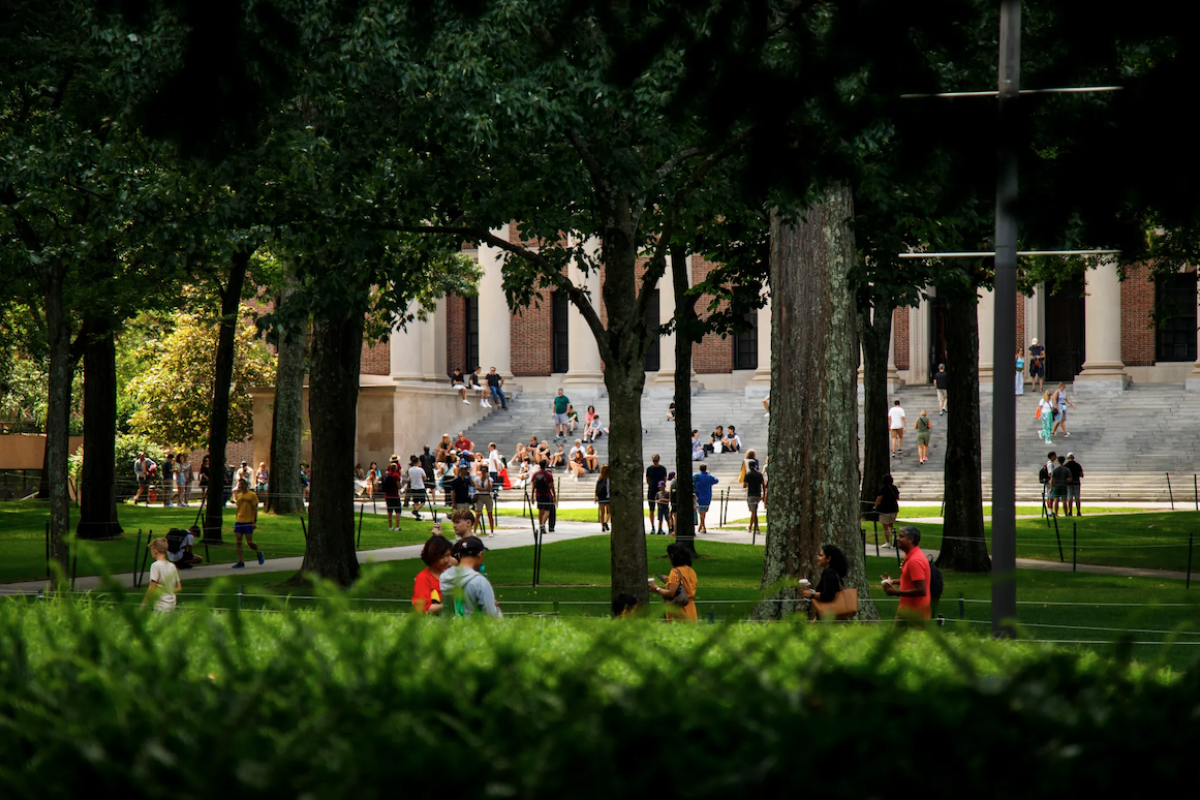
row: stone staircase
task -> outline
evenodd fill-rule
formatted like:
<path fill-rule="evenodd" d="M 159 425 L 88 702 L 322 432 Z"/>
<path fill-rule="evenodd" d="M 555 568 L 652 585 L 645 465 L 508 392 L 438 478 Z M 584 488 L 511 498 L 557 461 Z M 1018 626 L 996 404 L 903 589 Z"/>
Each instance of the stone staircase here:
<path fill-rule="evenodd" d="M 1029 392 L 1017 398 L 1017 499 L 1025 503 L 1039 500 L 1042 490 L 1036 474 L 1048 451 L 1073 452 L 1085 470 L 1085 499 L 1092 501 L 1166 502 L 1173 496 L 1178 508 L 1194 504 L 1193 474 L 1200 472 L 1200 393 L 1187 393 L 1178 385 L 1136 385 L 1124 392 L 1091 394 L 1082 384 L 1079 397 L 1070 385 L 1067 392 L 1077 407 L 1067 414 L 1071 437 L 1055 436 L 1052 446 L 1043 443 L 1037 433 L 1041 425 L 1033 418 L 1038 398 Z M 893 460 L 893 474 L 905 502 L 940 502 L 943 493 L 945 444 L 948 417 L 938 417 L 935 391 L 926 387 L 902 387 L 888 398 L 900 400 L 909 421 L 903 457 Z M 467 430 L 481 451 L 493 440 L 505 456 L 511 456 L 518 442 L 528 442 L 530 435 L 554 437 L 550 414 L 552 394 L 523 393 L 510 403 L 510 412 L 494 412 Z M 693 396 L 693 424 L 705 440 L 716 424 L 735 425 L 747 449 L 755 449 L 761 463 L 766 457 L 767 425 L 759 401 L 746 399 L 741 392 L 701 391 Z M 674 468 L 674 426 L 664 418 L 670 400 L 647 396 L 642 399 L 643 459 L 647 465 L 657 452 L 668 469 Z M 984 498 L 990 496 L 992 395 L 981 394 L 981 434 Z M 917 466 L 915 432 L 910 428 L 922 407 L 930 411 L 934 425 L 928 464 Z M 735 486 L 742 455 L 720 454 L 705 459 L 723 487 Z M 562 499 L 591 499 L 595 478 L 587 475 L 577 483 L 562 472 Z M 588 404 L 594 405 L 606 428 L 609 423 L 609 398 L 578 403 L 581 419 Z M 603 437 L 595 444 L 602 464 L 608 460 L 608 437 Z"/>
<path fill-rule="evenodd" d="M 485 451 L 489 442 L 495 442 L 504 457 L 511 457 L 518 442 L 527 443 L 532 434 L 540 440 L 555 436 L 551 413 L 553 395 L 546 393 L 522 393 L 515 402 L 509 402 L 509 412 L 496 411 L 468 429 L 467 434 L 479 451 Z M 760 401 L 746 399 L 741 392 L 701 392 L 693 396 L 693 427 L 701 432 L 702 441 L 706 441 L 717 424 L 735 426 L 746 449 L 755 449 L 761 461 L 765 456 L 768 420 L 764 417 Z M 660 454 L 662 463 L 670 470 L 674 468 L 674 423 L 666 421 L 666 411 L 671 400 L 645 396 L 642 401 L 643 460 L 648 466 L 654 453 Z M 708 456 L 706 460 L 712 473 L 726 486 L 734 483 L 741 466 L 742 454 L 727 453 Z M 592 499 L 595 476 L 585 476 L 575 483 L 569 472 L 560 472 L 562 499 Z M 604 427 L 610 424 L 609 399 L 605 397 L 574 404 L 580 414 L 581 426 L 569 437 L 564 449 L 569 450 L 575 438 L 582 438 L 582 422 L 588 405 L 594 405 Z M 608 461 L 608 436 L 603 436 L 594 444 L 601 463 Z"/>

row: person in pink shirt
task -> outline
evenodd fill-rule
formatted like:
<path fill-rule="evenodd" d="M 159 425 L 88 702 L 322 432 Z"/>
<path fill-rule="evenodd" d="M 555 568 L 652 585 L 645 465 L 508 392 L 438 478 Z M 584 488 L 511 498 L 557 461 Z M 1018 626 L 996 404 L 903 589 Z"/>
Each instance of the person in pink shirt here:
<path fill-rule="evenodd" d="M 896 618 L 899 623 L 920 625 L 931 617 L 931 598 L 930 594 L 931 570 L 927 557 L 919 547 L 920 531 L 913 526 L 904 526 L 896 532 L 896 546 L 905 553 L 898 588 L 887 573 L 883 575 L 883 590 L 887 595 L 899 597 L 899 605 Z"/>

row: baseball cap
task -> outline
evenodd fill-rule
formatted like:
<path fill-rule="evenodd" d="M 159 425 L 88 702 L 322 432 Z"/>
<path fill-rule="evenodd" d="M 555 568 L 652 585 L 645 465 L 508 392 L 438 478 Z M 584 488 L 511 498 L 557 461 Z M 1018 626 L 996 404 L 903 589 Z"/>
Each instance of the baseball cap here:
<path fill-rule="evenodd" d="M 1069 452 L 1066 457 L 1069 458 L 1074 458 L 1075 454 L 1073 452 Z"/>
<path fill-rule="evenodd" d="M 479 537 L 469 536 L 455 542 L 452 548 L 451 553 L 454 558 L 458 559 L 464 556 L 478 556 L 488 549 Z"/>

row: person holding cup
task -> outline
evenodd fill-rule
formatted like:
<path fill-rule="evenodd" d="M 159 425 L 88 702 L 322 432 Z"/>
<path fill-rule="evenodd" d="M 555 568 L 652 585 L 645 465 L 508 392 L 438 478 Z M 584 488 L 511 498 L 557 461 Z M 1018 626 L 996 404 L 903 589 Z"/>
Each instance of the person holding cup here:
<path fill-rule="evenodd" d="M 809 588 L 806 581 L 801 582 L 801 595 L 807 599 L 816 601 L 820 603 L 831 603 L 842 589 L 844 579 L 848 571 L 848 562 L 841 549 L 833 545 L 824 545 L 819 552 L 817 563 L 822 570 L 821 576 L 815 588 Z"/>

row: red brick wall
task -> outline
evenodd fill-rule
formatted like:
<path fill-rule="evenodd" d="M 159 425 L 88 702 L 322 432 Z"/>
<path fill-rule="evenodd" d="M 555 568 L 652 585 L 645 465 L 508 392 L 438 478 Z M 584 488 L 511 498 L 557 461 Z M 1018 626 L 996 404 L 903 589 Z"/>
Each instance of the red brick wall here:
<path fill-rule="evenodd" d="M 510 331 L 511 365 L 513 376 L 548 376 L 552 374 L 552 325 L 553 321 L 550 292 L 543 289 L 529 306 L 517 310 L 511 318 Z M 523 240 L 518 234 L 518 222 L 512 221 L 508 227 L 510 243 L 528 245 L 535 242 Z"/>
<path fill-rule="evenodd" d="M 390 342 L 372 342 L 364 341 L 362 351 L 360 372 L 364 374 L 377 375 L 390 375 Z"/>
<path fill-rule="evenodd" d="M 731 373 L 733 368 L 733 336 L 724 337 L 714 334 L 707 334 L 701 341 L 693 347 L 693 367 L 695 372 L 700 374 Z M 697 255 L 693 255 L 691 267 L 693 283 L 705 280 L 710 272 L 718 266 Z M 697 309 L 702 316 L 707 314 L 707 307 L 713 296 L 705 294 L 697 303 Z M 729 304 L 723 300 L 718 308 L 724 310 Z M 767 354 L 760 354 L 760 358 L 765 358 Z"/>
<path fill-rule="evenodd" d="M 1021 348 L 1023 352 L 1028 345 L 1025 334 L 1025 295 L 1018 294 L 1016 300 L 1016 318 L 1015 337 L 1016 339 L 1014 349 Z"/>
<path fill-rule="evenodd" d="M 460 296 L 452 295 L 446 297 L 443 302 L 446 313 L 446 365 L 448 374 L 456 368 L 462 369 L 465 375 L 474 365 L 465 364 L 466 334 L 466 300 Z"/>
<path fill-rule="evenodd" d="M 910 361 L 909 328 L 909 310 L 906 306 L 893 311 L 894 360 L 896 368 L 900 370 L 908 370 Z"/>
<path fill-rule="evenodd" d="M 1155 364 L 1156 352 L 1153 316 L 1155 304 L 1155 287 L 1149 268 L 1142 264 L 1126 268 L 1125 279 L 1121 285 L 1121 324 L 1122 360 L 1128 366 L 1149 366 Z"/>

